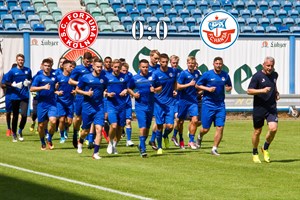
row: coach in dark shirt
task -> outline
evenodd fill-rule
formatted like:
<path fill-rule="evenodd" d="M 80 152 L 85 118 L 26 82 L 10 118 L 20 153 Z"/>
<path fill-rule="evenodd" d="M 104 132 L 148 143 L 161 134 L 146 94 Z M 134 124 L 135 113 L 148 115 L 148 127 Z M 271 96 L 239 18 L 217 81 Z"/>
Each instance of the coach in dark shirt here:
<path fill-rule="evenodd" d="M 275 136 L 277 129 L 278 125 L 277 104 L 277 100 L 279 99 L 279 95 L 276 84 L 278 76 L 278 73 L 274 71 L 274 66 L 275 62 L 274 58 L 270 57 L 266 57 L 263 64 L 263 69 L 254 74 L 248 87 L 247 93 L 250 95 L 254 95 L 253 108 L 253 118 L 254 132 L 252 137 L 253 151 L 253 162 L 257 163 L 261 163 L 258 154 L 258 149 L 259 139 L 262 129 L 264 125 L 264 120 L 266 119 L 268 126 L 268 132 L 266 136 L 266 141 L 261 149 L 264 155 L 264 159 L 266 162 L 270 162 L 270 158 L 268 148 Z"/>

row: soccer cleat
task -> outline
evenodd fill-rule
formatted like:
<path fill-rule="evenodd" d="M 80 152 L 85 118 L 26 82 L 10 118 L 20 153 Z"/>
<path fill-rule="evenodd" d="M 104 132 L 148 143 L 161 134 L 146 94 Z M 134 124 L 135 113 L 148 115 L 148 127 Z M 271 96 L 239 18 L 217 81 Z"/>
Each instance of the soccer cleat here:
<path fill-rule="evenodd" d="M 83 145 L 82 144 L 78 142 L 77 147 L 77 153 L 81 154 L 82 152 L 82 147 Z"/>
<path fill-rule="evenodd" d="M 10 137 L 12 133 L 10 129 L 7 129 L 6 134 L 7 137 Z"/>
<path fill-rule="evenodd" d="M 68 139 L 68 133 L 65 129 L 64 134 L 64 138 L 67 139 Z"/>
<path fill-rule="evenodd" d="M 100 158 L 99 153 L 94 153 L 92 157 L 93 159 L 97 160 L 101 159 L 101 156 Z"/>
<path fill-rule="evenodd" d="M 180 149 L 185 149 L 185 145 L 183 140 L 181 141 L 180 142 Z"/>
<path fill-rule="evenodd" d="M 34 122 L 33 125 L 32 123 L 29 130 L 31 131 L 29 132 L 33 132 L 35 127 L 35 126 Z"/>
<path fill-rule="evenodd" d="M 160 147 L 157 151 L 157 154 L 163 154 L 163 151 Z"/>
<path fill-rule="evenodd" d="M 198 149 L 197 148 L 196 144 L 193 142 L 189 142 L 188 144 L 188 148 L 189 147 L 194 150 Z"/>
<path fill-rule="evenodd" d="M 134 146 L 134 144 L 131 140 L 127 140 L 126 144 L 127 148 L 129 145 L 130 147 Z"/>
<path fill-rule="evenodd" d="M 42 151 L 46 150 L 46 145 L 44 144 L 41 145 L 41 149 Z"/>
<path fill-rule="evenodd" d="M 163 138 L 165 148 L 168 149 L 170 147 L 169 138 Z"/>
<path fill-rule="evenodd" d="M 149 141 L 149 145 L 151 146 L 153 150 L 158 150 L 158 149 L 155 142 L 153 141 Z"/>
<path fill-rule="evenodd" d="M 261 163 L 261 162 L 258 155 L 253 155 L 252 158 L 254 163 Z"/>
<path fill-rule="evenodd" d="M 212 149 L 211 152 L 211 154 L 216 156 L 220 156 L 220 154 L 219 154 L 217 149 Z"/>
<path fill-rule="evenodd" d="M 15 134 L 11 134 L 13 135 L 12 138 L 13 138 L 12 142 L 17 142 L 18 140 L 17 141 L 17 136 Z"/>
<path fill-rule="evenodd" d="M 268 150 L 264 150 L 262 146 L 261 150 L 263 154 L 265 162 L 270 163 L 270 156 Z"/>
<path fill-rule="evenodd" d="M 137 147 L 140 153 L 140 155 L 142 158 L 146 158 L 147 156 L 147 155 L 146 151 L 143 152 L 139 145 Z"/>
<path fill-rule="evenodd" d="M 107 152 L 108 154 L 112 154 L 113 152 L 113 146 L 110 142 L 107 147 Z"/>
<path fill-rule="evenodd" d="M 61 137 L 60 142 L 61 144 L 65 143 L 66 139 L 63 137 Z"/>
<path fill-rule="evenodd" d="M 20 142 L 24 141 L 24 139 L 20 134 L 18 138 L 20 140 L 18 141 L 22 141 Z"/>
<path fill-rule="evenodd" d="M 47 142 L 48 146 L 49 149 L 52 150 L 54 149 L 54 146 L 52 142 Z"/>
<path fill-rule="evenodd" d="M 114 155 L 118 154 L 117 148 L 113 146 L 113 154 L 116 154 Z"/>
<path fill-rule="evenodd" d="M 200 140 L 200 135 L 198 135 L 196 142 L 196 146 L 199 148 L 201 148 L 202 142 L 202 137 Z"/>
<path fill-rule="evenodd" d="M 174 145 L 178 147 L 179 146 L 180 146 L 176 137 L 173 136 L 171 139 L 171 140 L 174 144 Z"/>

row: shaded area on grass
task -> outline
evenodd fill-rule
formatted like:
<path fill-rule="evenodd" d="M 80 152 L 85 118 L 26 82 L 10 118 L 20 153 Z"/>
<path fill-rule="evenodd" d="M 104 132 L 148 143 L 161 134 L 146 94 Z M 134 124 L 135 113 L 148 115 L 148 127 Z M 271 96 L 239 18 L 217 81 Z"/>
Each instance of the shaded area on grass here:
<path fill-rule="evenodd" d="M 46 180 L 43 185 L 39 184 L 36 184 L 29 181 L 26 181 L 18 179 L 1 174 L 0 175 L 0 189 L 1 199 L 5 199 L 8 200 L 12 199 L 33 200 L 37 200 L 44 199 L 42 200 L 65 199 L 63 200 L 86 199 L 86 200 L 93 199 L 86 196 L 83 196 L 67 192 L 60 190 L 58 190 L 52 187 L 48 187 Z"/>

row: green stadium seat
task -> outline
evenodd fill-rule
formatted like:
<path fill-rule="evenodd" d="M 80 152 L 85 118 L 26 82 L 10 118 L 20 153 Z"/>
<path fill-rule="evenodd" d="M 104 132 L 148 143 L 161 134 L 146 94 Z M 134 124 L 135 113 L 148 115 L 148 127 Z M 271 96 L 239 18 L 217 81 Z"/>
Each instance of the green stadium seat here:
<path fill-rule="evenodd" d="M 103 24 L 107 24 L 107 20 L 105 16 L 96 16 L 95 19 L 98 25 L 99 26 Z"/>
<path fill-rule="evenodd" d="M 112 28 L 113 32 L 125 32 L 125 29 L 123 25 L 114 25 Z"/>
<path fill-rule="evenodd" d="M 113 27 L 115 25 L 120 25 L 120 22 L 118 17 L 116 16 L 109 16 L 107 19 L 108 23 Z"/>
<path fill-rule="evenodd" d="M 26 23 L 22 23 L 24 24 L 19 24 L 19 30 L 22 31 L 32 31 L 31 26 L 30 28 L 30 24 Z"/>
<path fill-rule="evenodd" d="M 41 16 L 41 19 L 45 26 L 48 24 L 53 24 L 54 23 L 54 19 L 53 19 L 52 15 L 45 15 Z"/>
<path fill-rule="evenodd" d="M 46 31 L 58 31 L 58 25 L 56 24 L 48 24 L 44 25 L 46 26 Z"/>
<path fill-rule="evenodd" d="M 95 18 L 97 16 L 101 16 L 102 15 L 102 11 L 101 10 L 99 7 L 95 7 L 90 9 L 90 14 Z"/>
<path fill-rule="evenodd" d="M 41 17 L 44 15 L 48 15 L 49 13 L 48 8 L 45 6 L 41 7 L 40 6 L 37 10 L 37 14 Z"/>
<path fill-rule="evenodd" d="M 110 25 L 104 24 L 99 26 L 99 31 L 102 32 L 112 32 L 112 27 Z"/>

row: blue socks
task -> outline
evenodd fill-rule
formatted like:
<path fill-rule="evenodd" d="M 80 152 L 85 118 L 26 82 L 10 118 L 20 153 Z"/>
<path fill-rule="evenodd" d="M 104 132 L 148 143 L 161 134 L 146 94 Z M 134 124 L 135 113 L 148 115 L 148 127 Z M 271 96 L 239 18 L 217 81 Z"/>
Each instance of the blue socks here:
<path fill-rule="evenodd" d="M 42 145 L 46 145 L 45 138 L 43 137 L 44 138 L 40 138 L 40 139 Z"/>
<path fill-rule="evenodd" d="M 179 130 L 175 129 L 174 128 L 173 137 L 176 137 L 178 132 L 178 131 Z"/>
<path fill-rule="evenodd" d="M 162 132 L 157 130 L 156 132 L 157 144 L 158 149 L 161 148 L 162 148 Z"/>
<path fill-rule="evenodd" d="M 127 140 L 131 140 L 131 138 L 132 128 L 126 128 Z"/>
<path fill-rule="evenodd" d="M 194 136 L 196 135 L 189 134 L 189 142 L 194 142 Z"/>
<path fill-rule="evenodd" d="M 22 136 L 22 129 L 19 129 L 18 132 L 19 135 Z"/>
<path fill-rule="evenodd" d="M 168 136 L 171 132 L 171 130 L 166 128 L 164 131 L 163 138 L 168 138 Z"/>
<path fill-rule="evenodd" d="M 64 130 L 60 130 L 60 137 L 63 138 L 64 138 Z"/>
<path fill-rule="evenodd" d="M 94 141 L 94 134 L 93 133 L 89 133 L 87 137 L 89 142 L 89 143 L 93 143 Z"/>
<path fill-rule="evenodd" d="M 53 135 L 49 134 L 48 135 L 48 140 L 47 138 L 48 142 L 52 142 L 52 139 Z"/>
<path fill-rule="evenodd" d="M 156 135 L 156 131 L 153 131 L 152 134 L 150 141 L 153 142 L 155 141 Z"/>
<path fill-rule="evenodd" d="M 98 153 L 99 151 L 100 146 L 95 144 L 94 147 L 94 154 Z"/>
<path fill-rule="evenodd" d="M 267 140 L 264 144 L 264 145 L 263 149 L 266 150 L 268 150 L 270 144 L 268 142 L 267 144 Z"/>
<path fill-rule="evenodd" d="M 145 142 L 147 138 L 146 136 L 141 136 L 139 137 L 140 141 L 140 147 L 142 152 L 146 152 L 146 146 Z"/>

